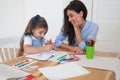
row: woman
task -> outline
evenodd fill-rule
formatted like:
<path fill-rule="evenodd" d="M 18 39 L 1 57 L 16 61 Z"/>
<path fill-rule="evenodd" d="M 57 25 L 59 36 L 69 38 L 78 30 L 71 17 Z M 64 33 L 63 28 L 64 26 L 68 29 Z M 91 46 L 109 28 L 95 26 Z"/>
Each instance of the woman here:
<path fill-rule="evenodd" d="M 77 0 L 73 0 L 73 2 L 72 0 L 64 10 L 64 21 L 63 26 L 60 33 L 57 37 L 55 41 L 55 45 L 56 47 L 60 47 L 65 48 L 77 53 L 83 53 L 83 49 L 84 50 L 86 45 L 85 42 L 86 40 L 90 39 L 95 40 L 97 35 L 98 29 L 98 25 L 94 23 L 90 22 L 86 20 L 87 15 L 87 11 L 86 7 L 81 1 Z M 67 44 L 63 42 L 67 37 L 68 39 L 68 44 Z"/>

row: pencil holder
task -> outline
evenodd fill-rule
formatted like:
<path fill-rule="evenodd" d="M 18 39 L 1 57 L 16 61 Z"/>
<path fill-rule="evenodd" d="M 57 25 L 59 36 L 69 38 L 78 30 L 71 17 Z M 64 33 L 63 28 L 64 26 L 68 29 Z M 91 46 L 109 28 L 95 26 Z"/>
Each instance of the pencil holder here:
<path fill-rule="evenodd" d="M 86 58 L 89 59 L 93 59 L 94 57 L 94 46 L 86 46 Z"/>

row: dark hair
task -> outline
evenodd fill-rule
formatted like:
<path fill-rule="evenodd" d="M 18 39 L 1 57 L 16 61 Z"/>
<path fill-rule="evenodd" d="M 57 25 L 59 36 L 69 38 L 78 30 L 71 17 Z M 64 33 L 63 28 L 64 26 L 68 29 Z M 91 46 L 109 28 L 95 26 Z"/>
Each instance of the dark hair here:
<path fill-rule="evenodd" d="M 32 31 L 33 29 L 37 29 L 44 28 L 46 29 L 46 34 L 48 30 L 48 25 L 45 19 L 42 17 L 38 15 L 37 15 L 33 17 L 32 17 L 29 22 L 22 37 L 20 43 L 20 49 L 18 55 L 18 56 L 22 56 L 24 51 L 23 47 L 24 41 L 23 39 L 24 35 L 32 35 L 33 34 Z"/>
<path fill-rule="evenodd" d="M 38 15 L 37 15 L 30 20 L 24 33 L 24 35 L 32 35 L 33 34 L 32 31 L 33 29 L 38 28 L 38 29 L 41 28 L 46 28 L 44 29 L 48 30 L 48 25 L 46 21 L 43 17 L 41 17 Z"/>
<path fill-rule="evenodd" d="M 82 10 L 83 14 L 83 19 L 86 20 L 87 15 L 87 11 L 86 7 L 83 2 L 82 2 L 78 0 L 73 0 L 73 2 L 72 0 L 64 10 L 64 18 L 63 29 L 62 27 L 64 35 L 69 37 L 68 38 L 69 45 L 73 45 L 75 43 L 74 38 L 75 38 L 75 34 L 73 26 L 71 23 L 72 22 L 69 22 L 67 14 L 67 10 L 72 10 L 78 13 L 80 13 Z"/>

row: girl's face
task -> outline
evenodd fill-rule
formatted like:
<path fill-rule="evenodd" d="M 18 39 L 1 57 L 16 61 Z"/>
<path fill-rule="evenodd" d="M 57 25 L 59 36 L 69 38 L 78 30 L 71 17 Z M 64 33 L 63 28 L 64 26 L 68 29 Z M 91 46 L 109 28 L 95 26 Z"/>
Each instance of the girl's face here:
<path fill-rule="evenodd" d="M 32 30 L 33 36 L 38 39 L 40 39 L 44 37 L 47 31 L 45 28 L 36 28 Z"/>
<path fill-rule="evenodd" d="M 73 10 L 67 10 L 67 14 L 69 22 L 72 22 L 70 23 L 75 24 L 75 20 L 78 20 L 80 24 L 82 24 L 83 16 L 83 12 L 81 10 L 80 13 L 78 13 Z"/>

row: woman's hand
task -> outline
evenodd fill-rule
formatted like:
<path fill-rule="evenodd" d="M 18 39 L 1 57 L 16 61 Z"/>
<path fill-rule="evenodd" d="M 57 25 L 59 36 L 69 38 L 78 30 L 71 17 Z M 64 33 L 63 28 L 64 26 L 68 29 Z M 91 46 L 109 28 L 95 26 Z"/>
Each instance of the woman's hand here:
<path fill-rule="evenodd" d="M 82 50 L 77 47 L 75 49 L 75 53 L 82 54 L 83 54 L 83 50 Z"/>
<path fill-rule="evenodd" d="M 69 48 L 68 49 L 74 52 L 79 54 L 83 54 L 83 49 L 82 51 L 79 47 L 75 46 L 69 46 Z"/>
<path fill-rule="evenodd" d="M 77 44 L 78 44 L 83 40 L 81 34 L 80 33 L 82 30 L 83 25 L 84 27 L 84 21 L 82 21 L 82 20 L 78 18 L 74 18 L 74 23 L 73 24 L 75 33 L 76 39 Z M 82 51 L 77 49 L 77 51 L 81 53 L 81 52 Z"/>
<path fill-rule="evenodd" d="M 74 28 L 75 29 L 79 29 L 81 24 L 80 21 L 80 19 L 78 18 L 74 18 L 74 22 L 72 23 Z"/>

